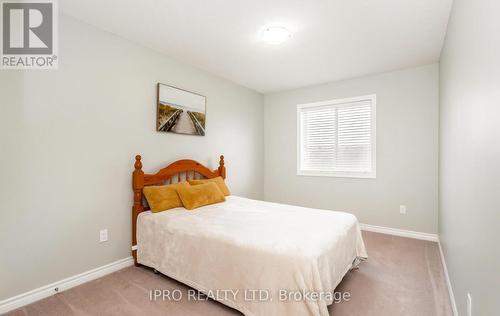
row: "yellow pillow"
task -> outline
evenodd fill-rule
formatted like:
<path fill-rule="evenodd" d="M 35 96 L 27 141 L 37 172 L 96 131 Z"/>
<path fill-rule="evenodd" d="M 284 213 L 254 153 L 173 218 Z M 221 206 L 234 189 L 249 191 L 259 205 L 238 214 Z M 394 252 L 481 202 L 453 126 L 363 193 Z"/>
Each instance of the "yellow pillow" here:
<path fill-rule="evenodd" d="M 183 206 L 177 192 L 179 188 L 191 186 L 186 181 L 182 182 L 168 185 L 158 186 L 147 186 L 143 188 L 143 192 L 150 207 L 151 211 L 155 213 L 163 211 L 177 207 L 181 207 Z"/>
<path fill-rule="evenodd" d="M 178 192 L 180 198 L 183 204 L 186 209 L 191 210 L 202 206 L 221 202 L 225 201 L 225 197 L 216 184 L 212 182 L 208 182 L 208 183 L 191 186 L 185 186 L 179 187 Z"/>
<path fill-rule="evenodd" d="M 209 179 L 191 180 L 190 179 L 189 184 L 193 185 L 197 185 L 206 183 L 213 182 L 217 185 L 222 193 L 226 196 L 230 195 L 230 192 L 222 177 L 219 176 L 219 177 Z"/>

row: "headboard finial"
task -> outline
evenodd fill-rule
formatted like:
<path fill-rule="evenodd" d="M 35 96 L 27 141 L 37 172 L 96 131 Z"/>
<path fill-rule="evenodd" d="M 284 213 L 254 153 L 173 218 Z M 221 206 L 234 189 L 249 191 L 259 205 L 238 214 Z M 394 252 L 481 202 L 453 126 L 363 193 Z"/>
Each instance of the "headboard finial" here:
<path fill-rule="evenodd" d="M 142 165 L 141 158 L 143 158 L 139 155 L 135 155 L 137 156 L 135 157 L 136 161 L 134 165 L 135 169 L 138 170 L 142 169 Z"/>
<path fill-rule="evenodd" d="M 221 155 L 220 158 L 218 171 L 220 176 L 224 179 L 226 178 L 226 172 L 224 159 L 224 155 Z"/>

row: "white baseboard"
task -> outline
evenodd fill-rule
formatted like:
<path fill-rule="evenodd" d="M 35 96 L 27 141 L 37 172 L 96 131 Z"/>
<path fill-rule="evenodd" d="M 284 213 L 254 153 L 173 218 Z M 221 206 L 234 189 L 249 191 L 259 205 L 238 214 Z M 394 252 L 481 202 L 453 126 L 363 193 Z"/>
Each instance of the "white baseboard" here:
<path fill-rule="evenodd" d="M 458 312 L 454 295 L 449 275 L 444 255 L 441 245 L 440 241 L 438 241 L 438 244 L 442 263 L 445 275 L 448 290 L 450 299 L 450 301 L 453 313 L 454 316 L 458 316 Z"/>
<path fill-rule="evenodd" d="M 398 236 L 423 240 L 438 242 L 438 234 L 433 234 L 413 231 L 393 228 L 379 226 L 364 224 L 360 224 L 360 227 L 362 230 L 386 234 Z"/>
<path fill-rule="evenodd" d="M 17 308 L 21 307 L 63 291 L 98 278 L 132 265 L 134 262 L 132 257 L 128 257 L 94 269 L 82 273 L 38 288 L 7 299 L 0 302 L 0 314 L 6 313 Z"/>

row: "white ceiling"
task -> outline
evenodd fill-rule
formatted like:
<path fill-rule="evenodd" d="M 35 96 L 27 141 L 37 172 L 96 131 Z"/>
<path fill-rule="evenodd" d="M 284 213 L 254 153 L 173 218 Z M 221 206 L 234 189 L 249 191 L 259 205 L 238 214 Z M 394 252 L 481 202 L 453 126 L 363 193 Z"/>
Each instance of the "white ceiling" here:
<path fill-rule="evenodd" d="M 452 0 L 218 0 L 65 0 L 59 2 L 62 12 L 103 29 L 230 80 L 263 93 L 294 88 L 420 65 L 438 61 L 445 33 Z M 294 32 L 293 38 L 281 45 L 274 46 L 259 41 L 259 32 L 263 27 L 277 23 L 287 27 Z"/>

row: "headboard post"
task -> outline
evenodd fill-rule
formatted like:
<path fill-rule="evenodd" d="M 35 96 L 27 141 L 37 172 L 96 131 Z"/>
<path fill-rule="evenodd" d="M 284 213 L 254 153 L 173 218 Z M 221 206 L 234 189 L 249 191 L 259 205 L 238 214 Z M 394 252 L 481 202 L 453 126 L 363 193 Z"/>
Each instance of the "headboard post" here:
<path fill-rule="evenodd" d="M 135 160 L 133 176 L 133 183 L 134 199 L 132 215 L 132 247 L 137 246 L 136 234 L 137 218 L 140 213 L 144 210 L 142 203 L 142 191 L 144 187 L 144 173 L 142 169 L 141 155 L 136 155 Z M 134 259 L 134 263 L 137 267 L 137 250 L 133 249 L 132 254 Z"/>
<path fill-rule="evenodd" d="M 225 156 L 221 155 L 220 158 L 218 170 L 220 176 L 224 179 L 226 178 L 226 170 L 225 166 L 224 157 Z"/>

